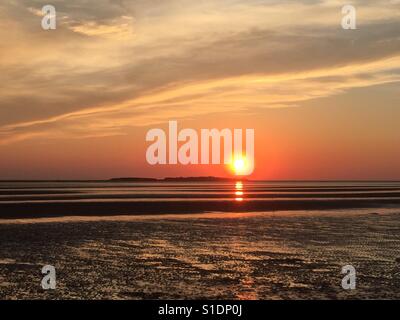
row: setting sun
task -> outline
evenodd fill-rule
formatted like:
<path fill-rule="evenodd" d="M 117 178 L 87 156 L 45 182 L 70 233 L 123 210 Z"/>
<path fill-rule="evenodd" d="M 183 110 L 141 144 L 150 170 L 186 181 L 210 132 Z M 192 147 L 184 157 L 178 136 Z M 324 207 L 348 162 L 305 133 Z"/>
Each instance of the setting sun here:
<path fill-rule="evenodd" d="M 232 165 L 233 170 L 236 175 L 240 175 L 244 173 L 245 172 L 247 167 L 246 160 L 244 157 L 240 157 L 236 159 L 235 159 Z"/>

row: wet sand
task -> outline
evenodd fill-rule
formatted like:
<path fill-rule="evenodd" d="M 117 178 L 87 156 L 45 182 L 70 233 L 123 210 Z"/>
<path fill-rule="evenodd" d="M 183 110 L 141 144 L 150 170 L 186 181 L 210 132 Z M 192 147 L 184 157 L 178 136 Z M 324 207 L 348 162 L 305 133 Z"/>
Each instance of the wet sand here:
<path fill-rule="evenodd" d="M 227 213 L 155 216 L 117 217 L 74 217 L 22 220 L 0 220 L 0 299 L 201 299 L 364 299 L 369 298 L 400 299 L 400 209 L 371 209 L 353 210 L 341 210 L 243 213 Z M 55 265 L 57 272 L 57 289 L 53 291 L 41 290 L 41 267 L 46 264 Z M 341 267 L 351 263 L 357 270 L 357 290 L 347 292 L 341 288 Z"/>

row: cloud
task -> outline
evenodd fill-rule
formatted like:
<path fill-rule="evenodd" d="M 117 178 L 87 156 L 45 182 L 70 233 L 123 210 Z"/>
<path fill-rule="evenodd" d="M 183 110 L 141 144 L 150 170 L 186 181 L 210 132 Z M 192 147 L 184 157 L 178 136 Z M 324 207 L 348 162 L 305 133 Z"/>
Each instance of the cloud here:
<path fill-rule="evenodd" d="M 389 1 L 369 1 L 355 2 L 359 13 L 359 30 L 341 30 L 340 23 L 342 1 L 192 1 L 186 0 L 154 1 L 54 1 L 61 23 L 56 31 L 46 32 L 40 29 L 40 20 L 34 13 L 41 7 L 42 1 L 17 0 L 0 5 L 0 38 L 5 40 L 0 46 L 0 126 L 0 139 L 3 144 L 31 138 L 63 138 L 125 134 L 132 126 L 153 124 L 173 118 L 193 117 L 216 112 L 245 112 L 273 107 L 289 107 L 301 105 L 303 101 L 337 94 L 351 89 L 399 81 L 400 58 L 400 43 L 398 34 L 400 19 L 395 10 L 399 7 Z M 293 23 L 293 15 L 300 17 Z"/>
<path fill-rule="evenodd" d="M 83 34 L 88 36 L 109 37 L 117 37 L 121 39 L 130 37 L 133 31 L 132 22 L 133 18 L 131 17 L 122 16 L 117 19 L 110 21 L 106 24 L 102 24 L 95 21 L 91 21 L 83 23 L 75 22 L 69 23 L 68 28 L 75 32 Z"/>

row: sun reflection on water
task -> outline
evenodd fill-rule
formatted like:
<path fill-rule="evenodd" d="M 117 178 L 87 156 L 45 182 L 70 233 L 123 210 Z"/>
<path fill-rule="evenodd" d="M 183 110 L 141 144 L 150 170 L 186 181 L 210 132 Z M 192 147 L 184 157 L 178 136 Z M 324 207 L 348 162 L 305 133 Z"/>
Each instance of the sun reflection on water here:
<path fill-rule="evenodd" d="M 240 202 L 244 200 L 243 183 L 241 182 L 236 182 L 235 187 L 235 197 L 236 195 L 235 201 Z"/>

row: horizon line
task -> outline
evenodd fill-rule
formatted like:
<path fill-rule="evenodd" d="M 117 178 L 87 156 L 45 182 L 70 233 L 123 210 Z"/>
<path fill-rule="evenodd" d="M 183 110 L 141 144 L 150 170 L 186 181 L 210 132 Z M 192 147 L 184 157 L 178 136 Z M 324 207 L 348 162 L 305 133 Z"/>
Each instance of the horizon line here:
<path fill-rule="evenodd" d="M 400 182 L 400 179 L 331 179 L 251 179 L 244 177 L 228 177 L 206 176 L 179 176 L 175 177 L 162 177 L 158 178 L 148 177 L 124 177 L 104 179 L 0 179 L 0 182 L 125 182 L 130 182 L 129 180 L 140 182 L 172 182 L 169 180 L 181 180 L 200 179 L 221 180 L 245 180 L 251 182 Z"/>

